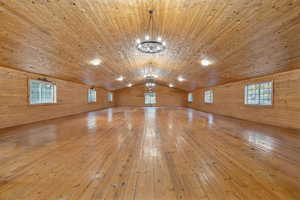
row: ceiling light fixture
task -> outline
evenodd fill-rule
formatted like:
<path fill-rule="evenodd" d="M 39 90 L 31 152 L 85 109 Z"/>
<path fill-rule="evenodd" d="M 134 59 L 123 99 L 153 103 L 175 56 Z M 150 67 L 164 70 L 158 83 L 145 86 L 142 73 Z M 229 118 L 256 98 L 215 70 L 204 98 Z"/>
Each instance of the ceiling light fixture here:
<path fill-rule="evenodd" d="M 171 88 L 175 87 L 174 86 L 174 84 L 170 83 L 169 86 Z"/>
<path fill-rule="evenodd" d="M 145 73 L 144 78 L 150 77 L 154 78 L 158 78 L 158 75 L 154 74 L 146 74 Z"/>
<path fill-rule="evenodd" d="M 154 81 L 154 76 L 153 75 L 149 75 L 145 77 L 146 81 L 145 87 L 146 86 L 148 90 L 148 91 L 152 91 L 156 85 L 156 83 Z"/>
<path fill-rule="evenodd" d="M 156 83 L 152 82 L 148 82 L 145 84 L 147 88 L 151 91 L 156 85 Z"/>
<path fill-rule="evenodd" d="M 90 64 L 95 66 L 100 65 L 102 61 L 100 60 L 102 59 L 96 58 L 94 59 L 89 62 Z"/>
<path fill-rule="evenodd" d="M 154 79 L 159 77 L 154 71 L 154 67 L 152 62 L 151 62 L 145 67 L 144 72 L 144 78 L 147 79 Z"/>
<path fill-rule="evenodd" d="M 119 77 L 115 79 L 118 81 L 123 81 L 124 79 L 124 77 L 123 76 L 119 76 Z"/>
<path fill-rule="evenodd" d="M 155 87 L 157 85 L 153 82 L 147 82 L 146 85 L 148 87 Z"/>
<path fill-rule="evenodd" d="M 132 85 L 134 84 L 130 83 L 126 86 L 131 87 L 132 87 Z"/>
<path fill-rule="evenodd" d="M 201 63 L 203 66 L 207 66 L 213 63 L 210 62 L 212 61 L 206 60 L 208 59 L 203 59 L 202 61 L 201 59 Z"/>
<path fill-rule="evenodd" d="M 159 53 L 165 50 L 166 46 L 166 42 L 163 42 L 161 37 L 157 37 L 156 41 L 153 36 L 154 22 L 153 18 L 154 10 L 149 10 L 149 19 L 148 30 L 150 35 L 147 35 L 146 34 L 144 42 L 139 39 L 136 40 L 137 45 L 136 46 L 136 47 L 139 51 L 143 53 L 152 54 Z M 152 36 L 152 37 L 150 36 L 151 34 Z"/>
<path fill-rule="evenodd" d="M 182 77 L 180 75 L 178 78 L 178 81 L 182 82 L 186 80 Z"/>

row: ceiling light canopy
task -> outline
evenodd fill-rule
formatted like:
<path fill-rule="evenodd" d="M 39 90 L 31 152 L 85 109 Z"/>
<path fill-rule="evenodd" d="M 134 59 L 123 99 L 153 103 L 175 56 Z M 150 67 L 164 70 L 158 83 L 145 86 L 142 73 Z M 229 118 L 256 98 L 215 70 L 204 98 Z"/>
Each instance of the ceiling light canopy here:
<path fill-rule="evenodd" d="M 203 59 L 202 61 L 201 59 L 201 63 L 203 66 L 207 66 L 212 64 L 212 62 L 211 61 L 207 59 Z"/>
<path fill-rule="evenodd" d="M 161 37 L 157 37 L 156 40 L 152 35 L 152 38 L 150 35 L 146 35 L 145 38 L 145 40 L 137 39 L 136 42 L 137 43 L 136 47 L 140 52 L 150 54 L 160 53 L 166 49 L 166 42 L 162 41 L 162 39 Z M 153 16 L 154 10 L 149 10 L 149 21 L 148 30 L 150 34 L 151 32 L 153 36 L 153 32 L 154 23 Z"/>
<path fill-rule="evenodd" d="M 90 64 L 96 66 L 100 65 L 102 61 L 101 60 L 100 58 L 96 58 L 92 60 L 89 62 Z"/>
<path fill-rule="evenodd" d="M 124 79 L 124 77 L 123 76 L 119 76 L 119 77 L 115 79 L 118 81 L 123 81 Z"/>

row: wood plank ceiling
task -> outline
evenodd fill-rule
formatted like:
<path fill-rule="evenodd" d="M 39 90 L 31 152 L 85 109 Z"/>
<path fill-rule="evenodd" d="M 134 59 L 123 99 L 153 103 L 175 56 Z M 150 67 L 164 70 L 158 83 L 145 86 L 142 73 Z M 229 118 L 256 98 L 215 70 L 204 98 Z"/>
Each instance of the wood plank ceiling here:
<path fill-rule="evenodd" d="M 17 0 L 0 0 L 0 66 L 24 70 L 72 81 L 79 82 L 112 90 L 125 87 L 127 83 L 139 84 L 144 81 L 143 75 L 149 63 L 153 62 L 154 70 L 159 76 L 156 81 L 163 84 L 173 83 L 179 88 L 190 90 L 201 87 L 205 87 L 293 69 L 300 68 L 300 0 L 294 0 L 148 0 Z M 167 50 L 156 55 L 147 55 L 139 53 L 135 47 L 136 38 L 142 38 L 147 34 L 148 14 L 148 9 L 154 9 L 154 37 L 161 36 L 167 42 Z M 96 67 L 88 63 L 95 58 L 101 58 L 102 64 Z M 200 61 L 205 58 L 210 60 L 214 63 L 208 67 L 201 66 Z M 121 75 L 126 79 L 122 82 L 114 80 Z M 177 81 L 179 75 L 187 80 L 182 82 Z"/>

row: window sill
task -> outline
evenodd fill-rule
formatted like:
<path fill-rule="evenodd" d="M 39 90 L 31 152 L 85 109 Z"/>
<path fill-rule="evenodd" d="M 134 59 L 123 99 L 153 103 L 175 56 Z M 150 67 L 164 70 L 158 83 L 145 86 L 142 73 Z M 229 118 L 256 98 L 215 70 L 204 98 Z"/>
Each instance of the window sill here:
<path fill-rule="evenodd" d="M 244 106 L 249 107 L 258 107 L 267 108 L 271 108 L 274 106 L 272 105 L 268 105 L 254 104 L 244 104 Z"/>
<path fill-rule="evenodd" d="M 58 105 L 58 103 L 43 103 L 39 104 L 28 104 L 28 106 L 45 106 Z"/>

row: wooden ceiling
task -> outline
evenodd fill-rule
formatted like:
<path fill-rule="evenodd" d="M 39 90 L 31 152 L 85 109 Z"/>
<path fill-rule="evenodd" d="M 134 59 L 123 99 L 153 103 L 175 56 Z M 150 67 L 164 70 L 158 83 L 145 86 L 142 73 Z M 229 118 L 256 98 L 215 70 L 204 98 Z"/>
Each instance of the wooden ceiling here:
<path fill-rule="evenodd" d="M 24 70 L 72 81 L 79 82 L 112 90 L 125 87 L 127 83 L 139 84 L 144 81 L 144 72 L 150 62 L 152 62 L 160 84 L 174 83 L 176 87 L 188 90 L 230 82 L 282 71 L 292 70 L 300 67 L 300 0 L 144 0 L 17 0 L 0 0 L 0 66 Z M 147 33 L 148 13 L 149 9 L 154 9 L 154 37 L 160 36 L 167 42 L 167 50 L 156 55 L 147 55 L 139 53 L 135 47 L 135 39 L 144 37 Z M 100 58 L 102 62 L 101 66 L 95 67 L 88 63 L 95 58 Z M 201 66 L 200 60 L 204 58 L 211 60 L 213 64 L 208 67 Z M 122 74 L 126 79 L 122 82 L 114 80 Z M 183 77 L 187 80 L 183 82 L 177 81 L 178 75 Z"/>

